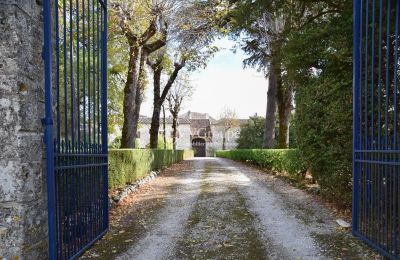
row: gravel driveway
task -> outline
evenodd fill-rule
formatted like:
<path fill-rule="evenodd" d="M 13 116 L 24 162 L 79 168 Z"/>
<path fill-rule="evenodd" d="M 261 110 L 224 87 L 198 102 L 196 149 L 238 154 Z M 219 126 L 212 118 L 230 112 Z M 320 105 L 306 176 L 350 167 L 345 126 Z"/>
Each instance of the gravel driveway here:
<path fill-rule="evenodd" d="M 348 230 L 340 229 L 336 223 L 334 214 L 311 195 L 293 187 L 281 180 L 250 167 L 225 159 L 205 158 L 187 161 L 168 170 L 146 188 L 115 210 L 112 216 L 111 229 L 108 235 L 85 254 L 83 258 L 110 259 L 141 259 L 145 260 L 158 259 L 381 259 L 375 253 L 351 236 Z"/>

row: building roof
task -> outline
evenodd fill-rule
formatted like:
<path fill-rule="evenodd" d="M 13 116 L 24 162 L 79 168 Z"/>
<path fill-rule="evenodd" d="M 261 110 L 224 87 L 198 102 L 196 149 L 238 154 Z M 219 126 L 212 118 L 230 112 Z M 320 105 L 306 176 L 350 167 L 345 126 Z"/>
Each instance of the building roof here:
<path fill-rule="evenodd" d="M 181 115 L 180 114 L 180 118 L 191 119 L 207 119 L 211 121 L 217 121 L 214 118 L 207 113 L 202 113 L 189 111 L 185 113 Z"/>
<path fill-rule="evenodd" d="M 139 118 L 139 124 L 143 124 L 147 125 L 151 124 L 151 120 L 153 120 L 149 117 L 145 117 L 143 116 Z M 191 124 L 191 121 L 187 119 L 182 118 L 178 118 L 178 124 Z M 166 124 L 172 124 L 173 122 L 173 118 L 171 117 L 167 117 L 166 120 Z M 162 125 L 163 119 L 163 118 L 160 118 L 160 122 Z"/>
<path fill-rule="evenodd" d="M 203 136 L 203 137 L 207 136 L 211 137 L 211 128 L 210 119 L 191 119 L 191 132 L 193 136 Z"/>
<path fill-rule="evenodd" d="M 208 119 L 194 119 L 190 120 L 191 122 L 191 129 L 192 127 L 195 131 L 197 129 L 210 127 L 210 120 Z"/>
<path fill-rule="evenodd" d="M 214 125 L 223 125 L 224 121 L 223 123 L 223 119 L 218 119 L 220 120 L 217 120 L 211 123 Z M 247 123 L 248 121 L 248 119 L 238 119 L 239 125 L 241 126 Z"/>
<path fill-rule="evenodd" d="M 223 119 L 216 120 L 207 113 L 204 113 L 194 112 L 189 111 L 179 116 L 178 120 L 178 124 L 182 125 L 185 124 L 191 124 L 192 131 L 194 132 L 201 128 L 208 128 L 212 125 L 222 125 L 223 123 Z M 139 118 L 139 123 L 147 125 L 151 124 L 151 117 L 149 117 L 141 115 Z M 248 121 L 248 119 L 238 119 L 239 123 L 240 126 L 246 124 Z M 167 117 L 166 119 L 166 123 L 168 124 L 172 124 L 172 117 Z M 162 118 L 160 118 L 160 123 L 162 123 Z"/>

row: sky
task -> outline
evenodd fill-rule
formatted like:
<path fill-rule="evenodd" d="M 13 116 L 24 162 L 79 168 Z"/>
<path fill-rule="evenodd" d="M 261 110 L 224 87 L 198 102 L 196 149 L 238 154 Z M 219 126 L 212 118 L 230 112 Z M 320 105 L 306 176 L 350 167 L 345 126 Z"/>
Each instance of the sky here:
<path fill-rule="evenodd" d="M 263 74 L 254 69 L 243 69 L 243 59 L 247 56 L 239 49 L 235 54 L 230 50 L 234 47 L 234 42 L 226 38 L 215 41 L 215 45 L 223 49 L 218 52 L 210 61 L 205 69 L 197 71 L 191 74 L 191 81 L 195 88 L 193 96 L 186 104 L 182 110 L 183 113 L 189 110 L 195 112 L 208 113 L 213 117 L 218 118 L 224 108 L 234 109 L 240 118 L 244 119 L 256 114 L 264 116 L 266 108 L 267 82 Z M 152 89 L 149 87 L 146 94 L 146 98 L 142 106 L 141 114 L 151 116 L 152 112 Z"/>

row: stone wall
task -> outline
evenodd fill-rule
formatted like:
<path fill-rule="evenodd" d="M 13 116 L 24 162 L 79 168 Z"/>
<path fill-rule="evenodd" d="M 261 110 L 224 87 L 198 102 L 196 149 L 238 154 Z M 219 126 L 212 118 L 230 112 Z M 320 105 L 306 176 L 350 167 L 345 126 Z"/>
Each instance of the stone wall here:
<path fill-rule="evenodd" d="M 44 97 L 43 64 L 41 56 L 42 44 L 42 11 L 41 0 L 0 0 L 0 159 L 0 258 L 13 259 L 47 259 L 47 221 L 46 188 L 44 161 L 43 129 L 41 123 L 41 119 L 44 115 Z"/>

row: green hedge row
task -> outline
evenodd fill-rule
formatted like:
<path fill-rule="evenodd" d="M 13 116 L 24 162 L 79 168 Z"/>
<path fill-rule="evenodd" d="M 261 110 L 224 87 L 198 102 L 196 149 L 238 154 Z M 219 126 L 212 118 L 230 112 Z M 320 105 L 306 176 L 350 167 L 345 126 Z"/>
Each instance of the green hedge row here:
<path fill-rule="evenodd" d="M 143 178 L 152 171 L 159 170 L 165 167 L 167 167 L 177 162 L 193 157 L 194 155 L 192 150 L 161 150 L 139 149 L 111 149 L 109 152 L 109 189 L 121 188 L 128 184 L 133 183 Z"/>
<path fill-rule="evenodd" d="M 216 152 L 217 157 L 227 158 L 239 161 L 249 162 L 267 169 L 279 172 L 286 172 L 291 176 L 295 178 L 304 178 L 307 168 L 306 164 L 301 158 L 300 152 L 296 149 L 237 149 L 239 150 L 219 151 Z"/>

